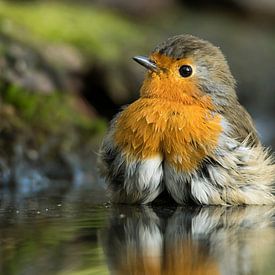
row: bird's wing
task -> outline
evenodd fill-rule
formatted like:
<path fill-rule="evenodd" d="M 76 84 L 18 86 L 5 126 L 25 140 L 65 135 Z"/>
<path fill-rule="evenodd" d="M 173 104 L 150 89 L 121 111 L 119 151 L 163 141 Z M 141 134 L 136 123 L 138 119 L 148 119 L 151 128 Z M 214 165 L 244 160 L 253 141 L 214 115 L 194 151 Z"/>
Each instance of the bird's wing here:
<path fill-rule="evenodd" d="M 111 177 L 113 176 L 109 174 L 113 171 L 114 167 L 113 168 L 114 164 L 116 158 L 119 153 L 115 147 L 114 140 L 114 131 L 115 131 L 114 127 L 116 122 L 118 118 L 121 114 L 121 112 L 114 117 L 110 123 L 109 127 L 101 145 L 99 152 L 98 162 L 97 164 L 100 174 L 105 177 Z"/>
<path fill-rule="evenodd" d="M 246 110 L 239 102 L 235 102 L 235 104 L 230 107 L 225 108 L 221 110 L 221 114 L 222 114 L 229 124 L 231 128 L 229 135 L 236 140 L 242 143 L 246 139 L 250 145 L 256 145 L 260 143 L 259 137 L 252 119 L 248 112 Z"/>

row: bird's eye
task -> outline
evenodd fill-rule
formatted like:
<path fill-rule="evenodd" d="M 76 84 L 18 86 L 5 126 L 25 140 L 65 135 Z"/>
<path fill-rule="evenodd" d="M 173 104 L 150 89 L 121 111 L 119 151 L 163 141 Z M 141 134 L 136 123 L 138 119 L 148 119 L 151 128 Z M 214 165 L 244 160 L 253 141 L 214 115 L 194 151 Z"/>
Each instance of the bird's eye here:
<path fill-rule="evenodd" d="M 181 76 L 186 78 L 187 77 L 191 76 L 193 71 L 191 66 L 189 65 L 182 65 L 179 70 L 179 72 Z"/>

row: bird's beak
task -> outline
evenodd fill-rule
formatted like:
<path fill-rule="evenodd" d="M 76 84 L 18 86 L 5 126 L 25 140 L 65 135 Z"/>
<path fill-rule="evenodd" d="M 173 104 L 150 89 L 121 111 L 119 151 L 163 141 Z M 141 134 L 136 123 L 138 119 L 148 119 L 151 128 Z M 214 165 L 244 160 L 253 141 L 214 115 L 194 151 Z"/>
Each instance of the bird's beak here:
<path fill-rule="evenodd" d="M 133 57 L 133 60 L 135 61 L 146 68 L 154 72 L 159 72 L 159 67 L 152 61 L 148 58 L 146 57 L 140 56 L 137 56 Z"/>

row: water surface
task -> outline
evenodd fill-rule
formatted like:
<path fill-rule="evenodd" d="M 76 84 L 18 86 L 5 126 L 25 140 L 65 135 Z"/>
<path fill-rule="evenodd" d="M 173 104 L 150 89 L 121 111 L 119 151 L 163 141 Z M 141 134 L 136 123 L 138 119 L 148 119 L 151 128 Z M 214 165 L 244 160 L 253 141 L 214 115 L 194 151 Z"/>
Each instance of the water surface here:
<path fill-rule="evenodd" d="M 104 191 L 97 188 L 82 188 L 70 191 L 60 188 L 51 187 L 47 191 L 32 193 L 28 195 L 19 194 L 14 190 L 1 190 L 1 199 L 0 222 L 1 226 L 0 241 L 0 274 L 127 274 L 251 274 L 274 274 L 275 268 L 275 233 L 274 220 L 275 208 L 270 206 L 230 207 L 181 207 L 160 205 L 156 206 L 112 206 L 106 203 Z"/>

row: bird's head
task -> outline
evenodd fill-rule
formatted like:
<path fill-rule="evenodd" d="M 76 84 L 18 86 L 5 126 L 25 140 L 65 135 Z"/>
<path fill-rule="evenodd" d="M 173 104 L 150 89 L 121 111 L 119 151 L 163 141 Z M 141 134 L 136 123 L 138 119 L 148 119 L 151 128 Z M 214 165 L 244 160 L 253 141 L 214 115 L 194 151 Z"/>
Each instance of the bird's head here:
<path fill-rule="evenodd" d="M 159 44 L 153 51 L 148 58 L 139 56 L 134 57 L 133 59 L 148 69 L 148 73 L 143 84 L 141 91 L 141 96 L 148 98 L 156 98 L 188 104 L 205 104 L 213 107 L 226 106 L 231 104 L 236 98 L 234 87 L 235 81 L 231 73 L 225 58 L 219 48 L 206 41 L 190 35 L 179 35 L 170 38 L 164 42 Z"/>

